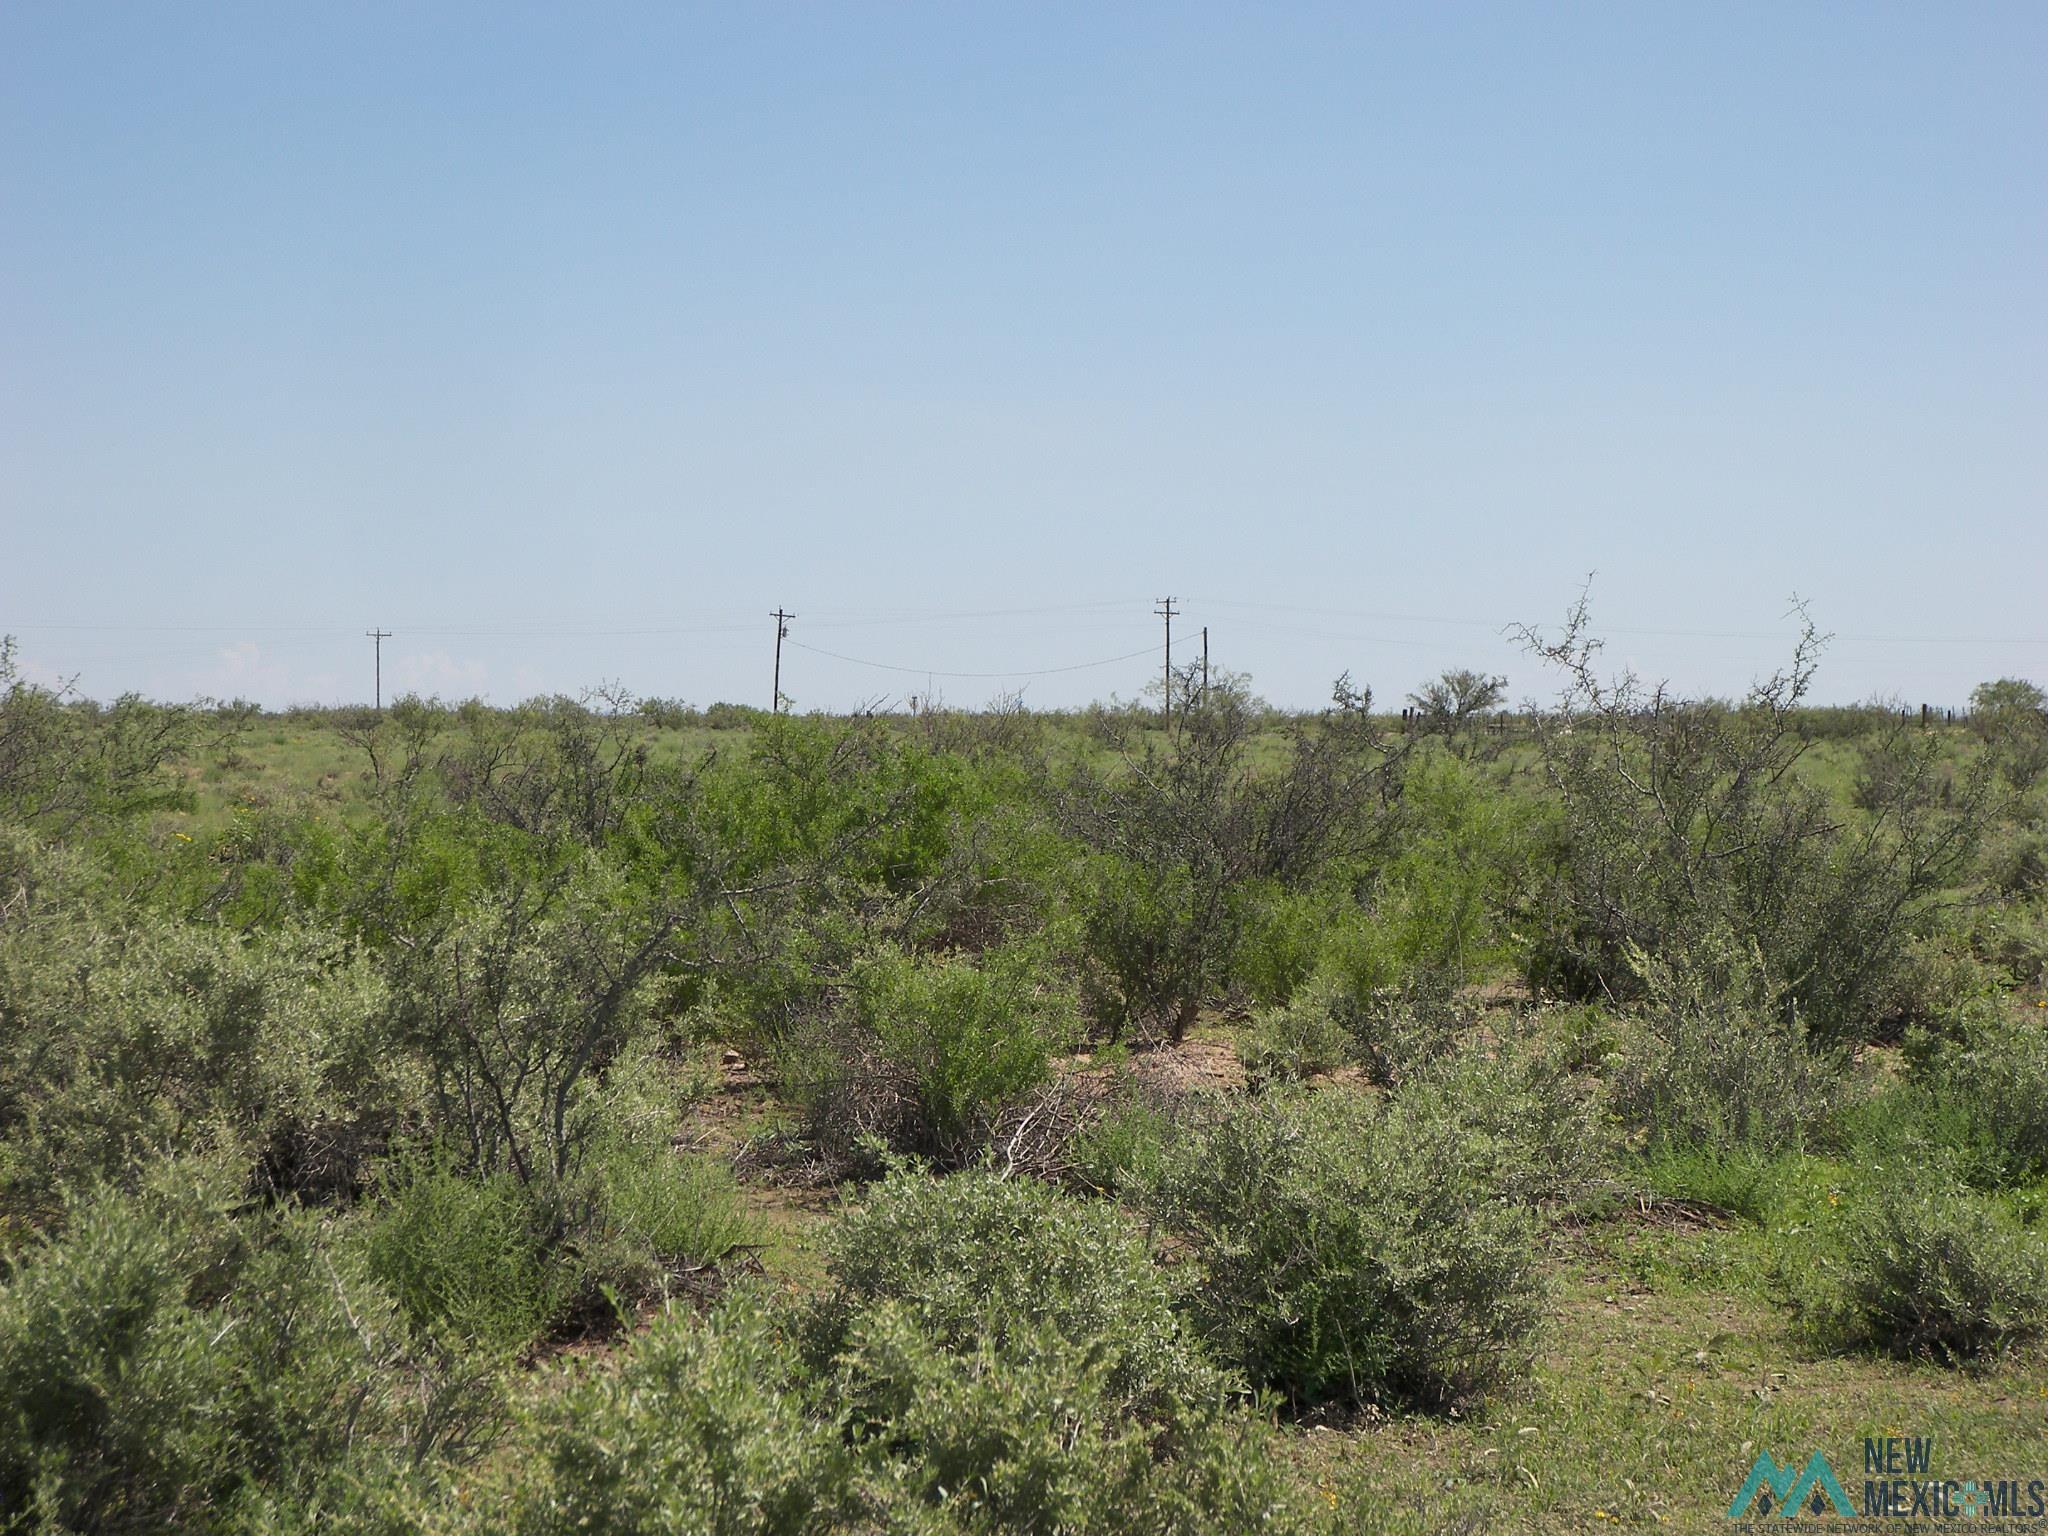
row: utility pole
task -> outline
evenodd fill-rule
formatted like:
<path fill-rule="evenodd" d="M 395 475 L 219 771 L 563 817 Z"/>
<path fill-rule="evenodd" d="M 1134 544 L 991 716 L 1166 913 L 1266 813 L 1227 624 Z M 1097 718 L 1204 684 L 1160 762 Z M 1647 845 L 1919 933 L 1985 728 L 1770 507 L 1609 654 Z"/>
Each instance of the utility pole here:
<path fill-rule="evenodd" d="M 1155 609 L 1155 614 L 1163 617 L 1165 621 L 1165 644 L 1163 710 L 1164 724 L 1170 729 L 1172 721 L 1171 622 L 1175 614 L 1174 597 L 1168 596 L 1160 600 L 1160 606 Z"/>
<path fill-rule="evenodd" d="M 1206 708 L 1206 699 L 1209 682 L 1209 657 L 1208 630 L 1206 625 L 1201 629 L 1202 641 L 1201 702 Z"/>
<path fill-rule="evenodd" d="M 391 638 L 392 632 L 376 628 L 371 631 L 365 632 L 366 636 L 373 639 L 375 662 L 375 709 L 381 713 L 381 642 L 383 638 Z"/>
<path fill-rule="evenodd" d="M 773 695 L 771 713 L 779 713 L 782 699 L 779 680 L 782 643 L 788 634 L 787 621 L 797 616 L 777 608 L 771 615 L 777 622 L 774 656 Z"/>

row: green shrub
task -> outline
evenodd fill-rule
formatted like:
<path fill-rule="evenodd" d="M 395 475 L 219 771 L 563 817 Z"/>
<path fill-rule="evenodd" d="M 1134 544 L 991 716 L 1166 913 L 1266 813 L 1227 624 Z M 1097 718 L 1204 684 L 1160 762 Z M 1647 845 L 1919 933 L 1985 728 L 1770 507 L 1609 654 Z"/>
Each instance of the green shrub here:
<path fill-rule="evenodd" d="M 715 1070 L 700 1056 L 676 1060 L 644 1041 L 610 1063 L 588 1109 L 593 1126 L 580 1172 L 556 1201 L 564 1230 L 558 1239 L 579 1253 L 586 1297 L 612 1293 L 621 1299 L 642 1299 L 666 1292 L 672 1279 L 714 1267 L 747 1242 L 751 1233 L 732 1168 L 717 1159 L 683 1150 L 679 1144 L 683 1109 L 711 1093 Z"/>
<path fill-rule="evenodd" d="M 645 1033 L 652 978 L 669 958 L 688 898 L 674 891 L 637 889 L 627 872 L 590 850 L 534 840 L 506 828 L 463 826 L 443 847 L 410 847 L 393 883 L 418 885 L 416 896 L 398 902 L 390 940 L 378 951 L 388 999 L 382 1026 L 420 1067 L 435 1137 L 460 1148 L 469 1166 L 539 1184 L 569 1180 L 602 1118 L 592 1079 Z M 443 860 L 476 867 L 459 877 L 482 888 L 459 902 L 450 900 Z"/>
<path fill-rule="evenodd" d="M 1525 858 L 1526 818 L 1521 801 L 1445 751 L 1422 752 L 1406 777 L 1402 803 L 1409 834 L 1380 872 L 1371 907 L 1401 974 L 1426 973 L 1458 986 L 1508 959 L 1503 918 L 1516 865 Z"/>
<path fill-rule="evenodd" d="M 1599 1006 L 1590 1003 L 1564 1006 L 1550 1016 L 1552 1045 L 1559 1061 L 1572 1070 L 1590 1070 L 1603 1067 L 1620 1051 L 1622 1040 L 1615 1019 Z"/>
<path fill-rule="evenodd" d="M 1977 876 L 1994 892 L 2005 898 L 2021 898 L 2048 890 L 2048 829 L 2035 820 L 2002 822 L 1988 833 L 1979 854 Z"/>
<path fill-rule="evenodd" d="M 2048 1021 L 2038 1012 L 2016 1018 L 2010 1009 L 1982 1009 L 1966 1015 L 1954 1037 L 1934 1043 L 1918 1073 L 1912 1107 L 1896 1118 L 1920 1128 L 1921 1138 L 1949 1147 L 1966 1159 L 1972 1182 L 1995 1186 L 2016 1184 L 2048 1174 Z"/>
<path fill-rule="evenodd" d="M 581 1283 L 575 1267 L 549 1243 L 549 1215 L 510 1173 L 467 1176 L 445 1157 L 419 1155 L 404 1162 L 370 1218 L 364 1244 L 371 1272 L 393 1295 L 417 1328 L 443 1326 L 487 1349 L 512 1352 L 532 1342 L 560 1317 Z"/>
<path fill-rule="evenodd" d="M 1322 928 L 1314 977 L 1340 987 L 1349 997 L 1362 1001 L 1395 989 L 1407 972 L 1408 963 L 1391 928 L 1355 905 L 1334 912 Z"/>
<path fill-rule="evenodd" d="M 1944 734 L 1914 729 L 1895 717 L 1859 744 L 1852 811 L 1800 767 L 1812 743 L 1801 713 L 1825 641 L 1808 621 L 1788 665 L 1735 703 L 1685 699 L 1632 675 L 1604 678 L 1583 597 L 1554 641 L 1525 630 L 1532 651 L 1561 668 L 1565 690 L 1558 709 L 1537 718 L 1537 746 L 1546 775 L 1559 792 L 1546 891 L 1523 902 L 1532 983 L 1629 1001 L 1641 993 L 1637 953 L 1655 954 L 1682 968 L 1712 963 L 1729 944 L 1752 951 L 1775 1006 L 1830 1041 L 1866 1039 L 1899 1026 L 1888 1013 L 1905 944 L 1937 921 L 1948 891 L 1964 878 L 1999 801 L 1986 758 L 1955 762 Z"/>
<path fill-rule="evenodd" d="M 1383 737 L 1370 713 L 1370 694 L 1354 689 L 1347 676 L 1333 688 L 1332 706 L 1317 719 L 1290 722 L 1282 755 L 1256 772 L 1250 755 L 1265 719 L 1240 680 L 1223 680 L 1176 714 L 1174 730 L 1125 753 L 1123 770 L 1101 776 L 1083 768 L 1064 786 L 1063 807 L 1074 830 L 1096 850 L 1081 905 L 1092 1011 L 1114 1040 L 1131 1027 L 1180 1040 L 1205 1002 L 1226 991 L 1238 976 L 1238 956 L 1248 923 L 1258 912 L 1272 917 L 1276 892 L 1313 886 L 1325 872 L 1381 846 L 1389 838 L 1405 748 Z M 1287 958 L 1268 923 L 1269 952 L 1252 969 L 1276 998 L 1299 961 Z"/>
<path fill-rule="evenodd" d="M 1668 1018 L 1637 1031 L 1625 1047 L 1614 1077 L 1614 1102 L 1621 1119 L 1654 1146 L 1748 1147 L 1764 1154 L 1814 1145 L 1844 1101 L 1845 1089 L 1839 1066 L 1812 1053 L 1798 1028 L 1778 1018 L 1718 1012 Z"/>
<path fill-rule="evenodd" d="M 1295 1082 L 1330 1070 L 1345 1062 L 1352 1046 L 1352 1033 L 1343 1016 L 1348 996 L 1332 978 L 1319 977 L 1300 990 L 1283 1006 L 1264 1008 L 1254 1015 L 1246 1032 L 1238 1038 L 1237 1047 L 1249 1080 L 1255 1087 L 1270 1082 Z"/>
<path fill-rule="evenodd" d="M 1294 1096 L 1267 1095 L 1184 1137 L 1172 1148 L 1152 1199 L 1159 1216 L 1186 1241 L 1206 1275 L 1187 1303 L 1203 1332 L 1256 1383 L 1275 1387 L 1300 1404 L 1397 1398 L 1438 1405 L 1484 1390 L 1524 1368 L 1540 1295 L 1529 1219 L 1488 1187 L 1488 1152 L 1459 1120 L 1416 1103 L 1397 1115 L 1339 1089 Z"/>
<path fill-rule="evenodd" d="M 1010 1318 L 1008 1327 L 950 1339 L 934 1332 L 927 1311 L 910 1299 L 867 1300 L 851 1314 L 829 1360 L 814 1362 L 792 1344 L 782 1299 L 744 1293 L 702 1319 L 669 1315 L 635 1343 L 618 1373 L 589 1373 L 535 1421 L 535 1450 L 547 1471 L 514 1494 L 517 1528 L 535 1533 L 587 1528 L 621 1533 L 686 1531 L 714 1536 L 795 1536 L 840 1531 L 963 1533 L 1055 1532 L 1155 1536 L 1226 1530 L 1301 1531 L 1261 1424 L 1207 1402 L 1160 1401 L 1148 1416 L 1134 1416 L 1115 1340 L 1072 1328 L 1073 1319 Z"/>
<path fill-rule="evenodd" d="M 143 816 L 152 810 L 188 803 L 171 765 L 201 737 L 207 723 L 196 707 L 159 705 L 129 693 L 106 705 L 76 695 L 68 686 L 52 690 L 22 677 L 13 636 L 0 636 L 0 818 L 64 835 Z"/>
<path fill-rule="evenodd" d="M 2048 771 L 2048 708 L 2044 708 L 2044 691 L 2039 685 L 2025 680 L 2008 678 L 1980 684 L 1971 694 L 1972 726 L 1985 741 L 2003 776 L 2016 788 L 2024 789 L 2038 782 Z"/>
<path fill-rule="evenodd" d="M 238 933 L 286 927 L 294 918 L 330 916 L 342 895 L 342 835 L 330 822 L 295 798 L 279 805 L 238 805 L 209 846 L 194 844 L 185 850 L 189 860 L 179 869 L 188 892 L 181 905 Z"/>
<path fill-rule="evenodd" d="M 1315 972 L 1323 956 L 1332 925 L 1342 921 L 1346 907 L 1317 890 L 1290 889 L 1274 882 L 1261 882 L 1243 899 L 1244 931 L 1235 957 L 1234 978 L 1256 1004 L 1266 1008 L 1284 1007 Z"/>
<path fill-rule="evenodd" d="M 862 1314 L 850 1333 L 841 1373 L 859 1384 L 858 1413 L 867 1436 L 897 1448 L 896 1457 L 864 1466 L 858 1489 L 883 1528 L 967 1533 L 1060 1532 L 1083 1536 L 1178 1536 L 1181 1532 L 1304 1531 L 1261 1423 L 1221 1411 L 1214 1402 L 1161 1401 L 1143 1418 L 1130 1413 L 1116 1355 L 1101 1339 L 1077 1338 L 1059 1323 L 1025 1317 L 1005 1328 L 999 1341 L 987 1334 L 951 1345 L 935 1338 L 903 1303 L 886 1303 Z"/>
<path fill-rule="evenodd" d="M 1391 1086 L 1415 1066 L 1442 1053 L 1468 1021 L 1468 1012 L 1456 995 L 1464 967 L 1438 952 L 1430 923 L 1407 927 L 1407 916 L 1369 915 L 1354 904 L 1330 911 L 1318 934 L 1314 969 L 1290 994 L 1285 1006 L 1259 1010 L 1238 1049 L 1252 1082 L 1301 1080 L 1354 1060 L 1374 1082 Z"/>
<path fill-rule="evenodd" d="M 1872 1004 L 1888 1038 L 1916 1028 L 1948 1029 L 1959 1017 L 1999 995 L 1999 979 L 1994 969 L 1970 952 L 1961 935 L 1943 932 L 1919 936 L 1899 946 L 1883 988 L 1872 993 Z"/>
<path fill-rule="evenodd" d="M 1084 900 L 1083 940 L 1090 967 L 1084 980 L 1089 1011 L 1111 1040 L 1121 1040 L 1127 1031 L 1180 1038 L 1196 1018 L 1202 1000 L 1222 989 L 1233 970 L 1240 933 L 1239 911 L 1219 877 L 1178 864 L 1152 868 L 1130 860 L 1104 856 L 1089 861 L 1090 881 Z"/>
<path fill-rule="evenodd" d="M 662 1289 L 670 1277 L 711 1269 L 748 1241 L 752 1233 L 734 1176 L 728 1165 L 704 1156 L 680 1152 L 668 1142 L 611 1136 L 600 1138 L 589 1161 L 592 1207 L 584 1231 L 577 1234 L 587 1290 L 612 1290 L 626 1296 L 649 1295 Z"/>
<path fill-rule="evenodd" d="M 1061 1195 L 1040 1184 L 973 1171 L 936 1179 L 915 1172 L 897 1172 L 874 1187 L 866 1204 L 842 1218 L 824 1241 L 833 1287 L 814 1309 L 813 1350 L 821 1363 L 839 1352 L 859 1316 L 885 1301 L 905 1305 L 925 1332 L 946 1347 L 964 1348 L 980 1337 L 1000 1347 L 1010 1328 L 1036 1322 L 1051 1326 L 1074 1343 L 1102 1351 L 1124 1406 L 1148 1410 L 1222 1398 L 1231 1382 L 1210 1363 L 1174 1309 L 1175 1291 L 1166 1273 L 1153 1262 L 1141 1231 L 1114 1206 Z"/>
<path fill-rule="evenodd" d="M 1961 1362 L 1996 1354 L 2041 1334 L 2048 1325 L 2048 1247 L 2039 1232 L 2020 1226 L 1992 1199 L 1969 1190 L 1937 1159 L 1866 1166 L 1830 1225 L 1819 1260 L 1794 1288 L 1803 1312 L 1818 1335 L 1831 1345 Z"/>
<path fill-rule="evenodd" d="M 1131 1221 L 1113 1207 L 977 1171 L 937 1180 L 899 1171 L 877 1187 L 867 1207 L 846 1217 L 827 1243 L 834 1287 L 810 1312 L 808 1354 L 856 1445 L 873 1448 L 859 1475 L 860 1495 L 886 1529 L 1148 1533 L 1299 1528 L 1260 1425 L 1225 1404 L 1236 1380 L 1212 1364 L 1173 1307 L 1174 1288 Z"/>
<path fill-rule="evenodd" d="M 1108 1105 L 1098 1117 L 1081 1125 L 1069 1147 L 1073 1177 L 1082 1187 L 1099 1191 L 1120 1191 L 1144 1187 L 1155 1176 L 1173 1129 L 1173 1116 L 1164 1105 L 1136 1092 L 1128 1082 L 1119 1083 Z"/>
<path fill-rule="evenodd" d="M 1051 1076 L 1050 1054 L 1072 1044 L 1079 1028 L 1071 995 L 1046 982 L 1033 947 L 992 950 L 978 964 L 886 953 L 859 967 L 847 1011 L 825 1018 L 785 1056 L 783 1071 L 793 1095 L 805 1105 L 818 1143 L 844 1156 L 861 1137 L 875 1137 L 894 1149 L 959 1164 L 984 1143 L 996 1116 Z"/>
<path fill-rule="evenodd" d="M 93 889 L 91 869 L 38 857 L 31 920 L 0 924 L 0 989 L 9 1028 L 8 1050 L 0 1054 L 0 1204 L 38 1220 L 56 1210 L 64 1182 L 124 1176 L 133 1162 L 175 1148 L 232 1141 L 250 1152 L 250 1180 L 323 1197 L 351 1189 L 413 1090 L 370 1024 L 380 995 L 366 965 L 337 957 L 332 941 L 301 930 L 240 936 L 220 928 L 114 903 Z"/>
<path fill-rule="evenodd" d="M 1494 929 L 1506 833 L 1492 824 L 1506 821 L 1506 812 L 1480 805 L 1478 785 L 1452 760 L 1440 757 L 1411 779 L 1407 798 L 1416 801 L 1407 836 L 1393 859 L 1360 880 L 1373 890 L 1369 911 L 1349 895 L 1275 888 L 1253 900 L 1238 955 L 1237 972 L 1254 1001 L 1271 1008 L 1290 1003 L 1305 990 L 1343 994 L 1354 1031 L 1363 1011 L 1380 1003 L 1421 994 L 1446 996 L 1502 955 Z"/>
<path fill-rule="evenodd" d="M 63 1530 L 208 1530 L 237 1528 L 257 1510 L 319 1505 L 340 1486 L 463 1448 L 488 1429 L 496 1401 L 484 1383 L 408 1346 L 390 1304 L 325 1252 L 311 1218 L 282 1209 L 235 1218 L 235 1182 L 224 1165 L 164 1164 L 133 1195 L 104 1188 L 73 1202 L 62 1235 L 20 1253 L 0 1292 L 0 1510 L 12 1528 Z"/>
<path fill-rule="evenodd" d="M 1738 957 L 1707 971 L 1682 971 L 1638 955 L 1638 964 L 1647 975 L 1652 1008 L 1626 1039 L 1613 1076 L 1613 1102 L 1620 1119 L 1652 1146 L 1747 1147 L 1761 1153 L 1800 1149 L 1824 1138 L 1847 1098 L 1848 1086 L 1840 1058 L 1813 1046 L 1800 1024 L 1759 991 L 1754 972 Z"/>
<path fill-rule="evenodd" d="M 1970 933 L 1973 951 L 2009 985 L 2026 989 L 2038 1000 L 2048 989 L 2048 901 L 2036 898 L 1983 908 L 1975 916 Z"/>
<path fill-rule="evenodd" d="M 1462 1143 L 1461 1155 L 1480 1184 L 1505 1199 L 1524 1205 L 1578 1200 L 1607 1175 L 1615 1148 L 1597 1086 L 1573 1076 L 1556 1057 L 1503 1045 L 1491 1053 L 1471 1049 L 1443 1054 L 1421 1063 L 1387 1104 L 1386 1115 L 1398 1136 L 1401 1126 L 1413 1124 L 1418 1144 L 1428 1145 L 1441 1126 L 1453 1126 Z"/>
<path fill-rule="evenodd" d="M 619 1373 L 589 1375 L 536 1421 L 537 1449 L 548 1473 L 516 1497 L 521 1529 L 793 1534 L 834 1531 L 1153 1533 L 1298 1528 L 1261 1426 L 1223 1406 L 1228 1379 L 1205 1360 L 1171 1307 L 1171 1293 L 1135 1228 L 1112 1208 L 978 1173 L 937 1180 L 901 1171 L 877 1186 L 867 1207 L 848 1215 L 829 1240 L 835 1287 L 815 1303 L 790 1303 L 754 1293 L 735 1297 L 703 1320 L 669 1316 L 634 1345 Z"/>
<path fill-rule="evenodd" d="M 1333 988 L 1317 987 L 1336 1023 L 1348 1036 L 1347 1053 L 1375 1084 L 1390 1088 L 1455 1049 L 1458 1037 L 1475 1022 L 1475 1009 L 1459 996 L 1449 973 L 1417 968 L 1396 982 L 1364 990 L 1354 975 Z"/>
<path fill-rule="evenodd" d="M 670 1312 L 633 1343 L 621 1370 L 589 1373 L 541 1413 L 535 1428 L 537 1458 L 543 1471 L 518 1489 L 513 1522 L 532 1534 L 589 1529 L 624 1536 L 688 1531 L 694 1536 L 798 1536 L 831 1528 L 845 1493 L 850 1460 L 831 1419 L 814 1411 L 796 1352 L 767 1297 L 741 1292 L 705 1318 Z"/>

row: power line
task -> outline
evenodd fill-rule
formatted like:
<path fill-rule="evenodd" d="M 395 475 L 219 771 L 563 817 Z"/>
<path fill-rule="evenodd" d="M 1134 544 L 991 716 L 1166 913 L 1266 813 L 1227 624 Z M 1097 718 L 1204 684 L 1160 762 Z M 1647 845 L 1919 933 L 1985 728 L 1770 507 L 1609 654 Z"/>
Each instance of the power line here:
<path fill-rule="evenodd" d="M 1443 643 L 1429 640 L 1401 639 L 1384 636 L 1359 634 L 1277 623 L 1259 619 L 1238 619 L 1238 627 L 1258 632 L 1314 639 L 1344 644 L 1388 646 L 1430 651 L 1440 651 Z"/>
<path fill-rule="evenodd" d="M 590 620 L 508 616 L 467 621 L 407 621 L 407 632 L 419 635 L 478 636 L 526 636 L 559 635 L 596 638 L 751 632 L 754 621 L 722 617 L 687 623 L 660 616 Z M 810 613 L 823 628 L 857 628 L 1127 610 L 1130 601 L 1100 601 L 967 610 L 955 609 L 820 609 Z M 262 622 L 154 623 L 50 620 L 46 621 L 10 621 L 0 627 L 12 631 L 81 631 L 94 632 L 346 635 L 353 629 L 351 625 Z"/>
<path fill-rule="evenodd" d="M 749 633 L 756 621 L 724 620 L 701 622 L 651 621 L 629 624 L 540 619 L 505 619 L 460 623 L 408 622 L 406 632 L 420 636 L 497 638 L 550 637 L 595 639 Z M 347 624 L 235 623 L 157 623 L 8 620 L 0 623 L 0 631 L 15 633 L 44 632 L 344 636 L 352 630 Z M 977 610 L 818 610 L 812 613 L 820 628 L 862 628 L 1115 610 L 1127 604 L 1093 602 Z M 1220 609 L 1384 622 L 1460 626 L 1501 632 L 1504 626 L 1493 620 L 1467 616 L 1337 608 L 1203 597 L 1188 600 Z M 2048 647 L 2048 636 L 1837 633 L 1832 638 L 1843 642 L 1899 645 Z M 1700 629 L 1602 624 L 1601 634 L 1690 639 L 1774 641 L 1784 639 L 1784 631 Z"/>
<path fill-rule="evenodd" d="M 1373 610 L 1362 610 L 1244 601 L 1203 597 L 1190 600 L 1211 607 L 1385 622 L 1422 623 L 1484 628 L 1500 634 L 1507 627 L 1486 619 Z M 2048 636 L 1875 635 L 1837 632 L 1832 639 L 1861 643 L 1994 646 L 2048 646 Z M 1599 624 L 1597 633 L 1646 637 L 1778 641 L 1785 639 L 1785 631 L 1741 631 Z M 1381 643 L 1414 643 L 1387 641 Z"/>
<path fill-rule="evenodd" d="M 917 666 L 903 666 L 860 658 L 791 640 L 789 644 L 793 647 L 845 662 L 877 669 L 914 675 L 970 679 L 992 679 L 1046 676 L 1091 669 L 1133 659 L 1150 653 L 1149 645 L 1139 650 L 1103 659 L 1047 668 L 998 671 L 957 671 Z"/>
<path fill-rule="evenodd" d="M 591 627 L 572 622 L 520 624 L 449 624 L 415 623 L 406 625 L 410 634 L 445 637 L 576 638 L 607 638 L 693 634 L 736 633 L 753 628 L 751 624 L 653 624 L 631 627 Z M 323 637 L 348 635 L 349 625 L 212 624 L 107 624 L 10 622 L 0 627 L 21 632 L 156 633 L 222 634 L 256 636 L 289 635 Z"/>
<path fill-rule="evenodd" d="M 829 622 L 831 627 L 861 627 L 969 620 L 979 623 L 991 618 L 1110 611 L 1127 611 L 1132 605 L 1130 600 L 1107 601 L 964 610 L 863 610 L 813 609 L 812 617 Z"/>

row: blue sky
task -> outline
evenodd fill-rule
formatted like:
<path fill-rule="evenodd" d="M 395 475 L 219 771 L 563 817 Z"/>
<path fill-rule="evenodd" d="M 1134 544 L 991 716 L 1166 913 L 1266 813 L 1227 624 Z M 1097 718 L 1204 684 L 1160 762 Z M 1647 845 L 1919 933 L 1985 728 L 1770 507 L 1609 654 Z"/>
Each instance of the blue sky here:
<path fill-rule="evenodd" d="M 508 699 L 616 680 L 641 694 L 766 702 L 773 607 L 795 610 L 784 688 L 804 708 L 926 691 L 969 705 L 1016 685 L 1047 706 L 1141 689 L 1164 594 L 1272 699 L 1307 706 L 1346 668 L 1389 699 L 1448 665 L 1503 670 L 1520 696 L 1552 687 L 1498 632 L 1560 615 L 1589 571 L 1611 657 L 1693 690 L 1731 692 L 1785 655 L 1793 593 L 1835 634 L 1821 694 L 1957 702 L 1987 676 L 2048 677 L 2048 91 L 2048 7 L 2033 5 L 788 6 L 62 5 L 0 9 L 0 621 L 38 677 L 78 675 L 82 689 L 320 701 L 368 696 L 371 624 L 387 626 L 386 687 Z"/>

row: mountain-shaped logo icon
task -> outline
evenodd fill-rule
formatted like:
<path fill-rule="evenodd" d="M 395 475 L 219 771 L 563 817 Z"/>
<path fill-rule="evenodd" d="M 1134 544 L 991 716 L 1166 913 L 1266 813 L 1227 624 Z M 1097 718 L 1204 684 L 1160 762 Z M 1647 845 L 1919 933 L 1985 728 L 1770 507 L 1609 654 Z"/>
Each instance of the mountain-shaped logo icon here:
<path fill-rule="evenodd" d="M 1817 1450 L 1797 1473 L 1790 1467 L 1781 1467 L 1767 1450 L 1758 1455 L 1745 1482 L 1726 1512 L 1728 1519 L 1740 1519 L 1751 1513 L 1752 1505 L 1761 1505 L 1754 1512 L 1792 1518 L 1803 1513 L 1826 1514 L 1829 1502 L 1838 1515 L 1855 1519 L 1856 1513 L 1838 1481 L 1824 1453 Z"/>

